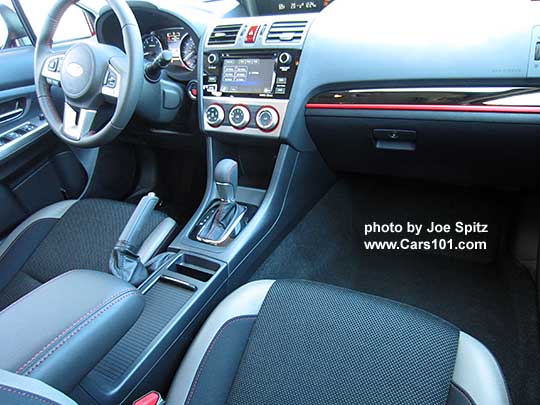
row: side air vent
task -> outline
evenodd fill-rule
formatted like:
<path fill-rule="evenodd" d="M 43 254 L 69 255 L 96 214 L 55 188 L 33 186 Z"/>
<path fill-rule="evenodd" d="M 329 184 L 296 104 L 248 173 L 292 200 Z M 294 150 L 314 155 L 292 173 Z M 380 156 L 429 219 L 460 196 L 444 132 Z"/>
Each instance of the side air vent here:
<path fill-rule="evenodd" d="M 210 36 L 208 41 L 208 45 L 235 45 L 238 34 L 242 26 L 241 24 L 236 24 L 234 25 L 222 25 L 216 26 Z"/>
<path fill-rule="evenodd" d="M 301 42 L 307 27 L 308 21 L 285 21 L 283 22 L 279 22 L 273 23 L 267 35 L 266 39 L 267 43 L 288 43 Z"/>

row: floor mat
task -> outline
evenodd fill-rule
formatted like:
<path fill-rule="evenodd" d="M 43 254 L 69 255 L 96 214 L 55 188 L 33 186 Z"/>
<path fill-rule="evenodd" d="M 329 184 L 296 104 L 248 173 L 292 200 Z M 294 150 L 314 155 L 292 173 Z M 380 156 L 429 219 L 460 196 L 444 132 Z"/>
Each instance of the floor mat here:
<path fill-rule="evenodd" d="M 521 404 L 540 403 L 538 376 L 540 375 L 535 290 L 534 284 L 528 273 L 503 255 L 504 249 L 499 246 L 512 210 L 511 197 L 504 193 L 478 193 L 463 189 L 377 179 L 340 181 L 318 204 L 276 249 L 255 274 L 252 279 L 272 279 L 295 278 L 311 280 L 337 285 L 389 298 L 421 308 L 440 316 L 481 341 L 494 353 L 504 371 L 515 403 Z M 441 250 L 406 251 L 400 250 L 371 251 L 366 249 L 364 242 L 378 239 L 390 241 L 403 239 L 403 234 L 387 234 L 365 235 L 366 225 L 395 223 L 405 225 L 407 221 L 419 225 L 429 226 L 432 221 L 439 224 L 472 223 L 487 225 L 489 232 L 471 238 L 486 242 L 486 249 L 473 251 Z M 443 238 L 456 240 L 471 240 L 453 229 Z M 409 240 L 430 239 L 425 235 L 406 235 Z"/>

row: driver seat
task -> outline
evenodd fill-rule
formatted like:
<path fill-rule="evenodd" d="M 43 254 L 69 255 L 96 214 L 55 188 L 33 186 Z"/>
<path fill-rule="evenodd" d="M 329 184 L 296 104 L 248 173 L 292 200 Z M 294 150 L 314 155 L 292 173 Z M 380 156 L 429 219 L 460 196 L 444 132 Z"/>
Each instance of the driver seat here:
<path fill-rule="evenodd" d="M 109 272 L 109 259 L 111 252 L 124 228 L 135 209 L 135 205 L 110 200 L 92 199 L 62 201 L 44 208 L 32 215 L 16 228 L 0 245 L 0 311 L 36 288 L 59 275 L 75 269 L 88 269 Z M 143 263 L 147 262 L 169 242 L 177 227 L 175 221 L 159 211 L 154 211 L 138 235 L 137 246 L 141 246 L 138 253 Z"/>

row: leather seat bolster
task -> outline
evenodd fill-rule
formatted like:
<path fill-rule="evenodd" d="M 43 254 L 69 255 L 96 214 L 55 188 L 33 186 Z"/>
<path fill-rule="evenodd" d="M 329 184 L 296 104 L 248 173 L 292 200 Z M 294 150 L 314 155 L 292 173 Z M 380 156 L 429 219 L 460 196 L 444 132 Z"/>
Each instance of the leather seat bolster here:
<path fill-rule="evenodd" d="M 64 394 L 40 381 L 32 378 L 22 376 L 2 370 L 0 370 L 0 403 L 16 405 L 46 404 L 71 405 L 76 405 L 76 403 Z"/>
<path fill-rule="evenodd" d="M 170 389 L 167 402 L 174 403 L 208 403 L 225 402 L 234 378 L 252 327 L 256 319 L 264 300 L 274 281 L 263 280 L 248 284 L 240 288 L 227 297 L 213 312 L 203 326 L 187 352 Z"/>
<path fill-rule="evenodd" d="M 70 392 L 73 388 L 101 359 L 128 330 L 138 318 L 144 306 L 144 299 L 136 288 L 110 275 L 90 270 L 76 270 L 64 274 L 39 287 L 10 306 L 0 313 L 0 346 L 6 348 L 0 355 L 0 368 L 22 375 L 38 379 L 66 393 Z"/>
<path fill-rule="evenodd" d="M 485 346 L 477 340 L 464 332 L 460 332 L 458 348 L 453 376 L 451 395 L 447 404 L 453 404 L 500 405 L 509 405 L 511 402 L 506 383 L 501 370 L 495 358 Z"/>

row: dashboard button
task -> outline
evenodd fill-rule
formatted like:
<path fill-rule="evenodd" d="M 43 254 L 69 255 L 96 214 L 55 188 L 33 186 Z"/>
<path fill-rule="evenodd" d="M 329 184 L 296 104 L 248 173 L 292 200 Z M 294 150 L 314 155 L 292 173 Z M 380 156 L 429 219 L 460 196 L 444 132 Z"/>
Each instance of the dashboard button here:
<path fill-rule="evenodd" d="M 207 60 L 209 64 L 213 65 L 217 63 L 219 59 L 219 57 L 216 53 L 212 53 L 208 55 Z"/>
<path fill-rule="evenodd" d="M 188 94 L 191 100 L 196 100 L 198 95 L 198 82 L 194 80 L 193 80 L 188 83 L 187 88 Z"/>
<path fill-rule="evenodd" d="M 255 26 L 251 26 L 248 30 L 245 41 L 245 43 L 255 43 L 257 38 L 258 33 L 260 28 L 261 27 L 257 25 Z"/>
<path fill-rule="evenodd" d="M 258 112 L 256 116 L 256 123 L 259 128 L 264 131 L 271 131 L 275 129 L 279 123 L 279 115 L 277 111 L 272 107 L 262 107 Z"/>
<path fill-rule="evenodd" d="M 222 106 L 218 104 L 212 104 L 206 109 L 205 116 L 206 121 L 210 126 L 215 127 L 219 127 L 223 122 L 225 118 L 225 112 Z"/>
<path fill-rule="evenodd" d="M 279 55 L 279 62 L 284 65 L 290 65 L 293 59 L 290 53 L 286 52 L 284 52 Z"/>
<path fill-rule="evenodd" d="M 276 82 L 279 86 L 280 84 L 282 85 L 286 85 L 287 83 L 287 77 L 278 77 L 276 80 Z"/>
<path fill-rule="evenodd" d="M 275 94 L 278 95 L 285 95 L 286 93 L 286 88 L 287 87 L 278 85 L 277 87 L 276 85 Z"/>
<path fill-rule="evenodd" d="M 251 117 L 250 111 L 244 106 L 236 105 L 238 106 L 233 107 L 229 114 L 229 121 L 233 127 L 238 129 L 242 129 L 246 127 L 250 121 Z"/>

